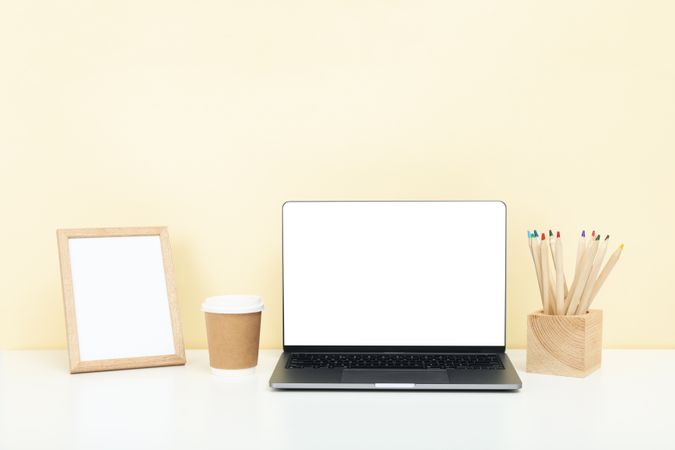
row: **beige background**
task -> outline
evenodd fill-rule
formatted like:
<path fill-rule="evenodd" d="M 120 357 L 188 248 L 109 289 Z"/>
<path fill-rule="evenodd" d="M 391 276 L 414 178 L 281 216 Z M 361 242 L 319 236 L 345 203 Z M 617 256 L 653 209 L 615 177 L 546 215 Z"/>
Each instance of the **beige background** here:
<path fill-rule="evenodd" d="M 559 228 L 568 238 L 566 252 L 575 254 L 575 236 L 583 226 L 611 233 L 614 245 L 626 242 L 624 255 L 595 303 L 605 311 L 605 344 L 610 347 L 675 347 L 675 285 L 673 281 L 673 169 L 675 165 L 675 2 L 665 1 L 474 1 L 127 1 L 106 2 L 0 0 L 0 200 L 2 223 L 0 237 L 0 348 L 60 348 L 66 345 L 55 228 L 167 224 L 171 236 L 186 346 L 204 347 L 206 328 L 198 306 L 205 296 L 221 293 L 259 293 L 266 301 L 261 342 L 264 348 L 281 346 L 280 253 L 280 208 L 284 199 L 503 199 L 509 204 L 508 346 L 525 345 L 525 315 L 538 306 L 537 289 L 525 240 L 527 228 Z"/>

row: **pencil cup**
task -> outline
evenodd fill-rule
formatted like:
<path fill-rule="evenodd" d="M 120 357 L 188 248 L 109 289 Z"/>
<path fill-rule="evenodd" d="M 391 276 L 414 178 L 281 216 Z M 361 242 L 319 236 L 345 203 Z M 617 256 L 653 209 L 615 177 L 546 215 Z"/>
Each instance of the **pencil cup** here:
<path fill-rule="evenodd" d="M 602 344 L 602 310 L 590 310 L 584 315 L 545 315 L 541 310 L 527 316 L 527 355 L 526 368 L 527 372 L 576 377 L 585 377 L 599 368 L 601 364 Z"/>

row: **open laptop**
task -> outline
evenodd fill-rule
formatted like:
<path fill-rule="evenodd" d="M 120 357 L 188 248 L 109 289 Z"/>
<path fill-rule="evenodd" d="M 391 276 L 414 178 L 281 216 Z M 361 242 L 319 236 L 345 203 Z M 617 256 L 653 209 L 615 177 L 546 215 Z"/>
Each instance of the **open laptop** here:
<path fill-rule="evenodd" d="M 285 203 L 282 209 L 283 292 L 283 353 L 270 379 L 270 387 L 282 389 L 399 389 L 422 390 L 517 390 L 523 385 L 505 352 L 506 239 L 506 205 L 499 201 L 295 201 Z"/>

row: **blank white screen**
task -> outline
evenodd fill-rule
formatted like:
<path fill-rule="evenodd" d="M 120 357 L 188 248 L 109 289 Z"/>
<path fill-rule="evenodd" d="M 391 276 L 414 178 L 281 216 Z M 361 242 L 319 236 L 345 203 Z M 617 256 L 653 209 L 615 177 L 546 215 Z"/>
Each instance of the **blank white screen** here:
<path fill-rule="evenodd" d="M 500 202 L 287 202 L 283 208 L 284 345 L 491 346 L 505 346 L 505 205 Z"/>
<path fill-rule="evenodd" d="M 160 236 L 130 236 L 118 237 L 73 238 L 68 239 L 72 277 L 75 311 L 78 333 L 80 359 L 84 361 L 175 354 L 173 336 Z"/>

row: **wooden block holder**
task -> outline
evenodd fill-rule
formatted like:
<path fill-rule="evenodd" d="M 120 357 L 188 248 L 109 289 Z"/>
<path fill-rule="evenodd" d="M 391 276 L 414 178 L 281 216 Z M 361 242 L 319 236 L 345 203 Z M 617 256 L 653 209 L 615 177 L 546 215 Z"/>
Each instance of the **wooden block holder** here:
<path fill-rule="evenodd" d="M 590 310 L 584 315 L 545 315 L 541 310 L 527 316 L 527 355 L 526 368 L 527 372 L 576 377 L 584 377 L 601 367 L 602 343 L 602 310 Z"/>

